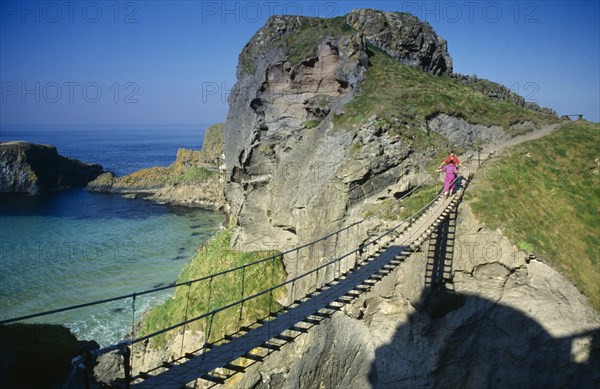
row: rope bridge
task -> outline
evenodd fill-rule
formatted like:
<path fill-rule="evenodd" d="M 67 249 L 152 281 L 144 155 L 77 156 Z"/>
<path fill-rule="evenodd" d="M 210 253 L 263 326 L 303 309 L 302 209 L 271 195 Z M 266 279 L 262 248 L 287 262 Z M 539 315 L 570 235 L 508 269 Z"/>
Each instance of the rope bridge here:
<path fill-rule="evenodd" d="M 201 379 L 218 384 L 224 383 L 226 378 L 243 371 L 250 365 L 262 360 L 340 309 L 391 271 L 436 232 L 458 206 L 468 180 L 449 199 L 443 199 L 440 193 L 416 213 L 356 247 L 338 254 L 343 234 L 358 233 L 365 223 L 401 201 L 432 180 L 433 176 L 400 198 L 371 215 L 312 242 L 260 260 L 193 280 L 120 296 L 0 321 L 0 325 L 121 300 L 131 300 L 132 314 L 132 329 L 127 340 L 91 352 L 74 359 L 74 371 L 64 387 L 91 387 L 90 371 L 94 360 L 108 352 L 122 356 L 123 376 L 110 384 L 127 388 L 180 388 L 191 382 Z M 200 282 L 208 282 L 207 312 L 192 318 L 187 318 L 187 306 L 184 320 L 146 335 L 135 338 L 136 318 L 136 300 L 141 296 L 179 287 L 188 287 L 187 303 L 189 306 L 189 287 Z M 324 261 L 315 267 L 275 285 L 250 295 L 245 295 L 246 271 L 251 267 L 262 265 L 270 267 L 272 277 L 277 263 L 291 257 L 301 258 L 301 251 L 314 251 L 318 246 L 334 248 Z M 164 362 L 148 371 L 135 371 L 132 365 L 134 347 L 146 347 L 149 341 L 170 331 L 179 331 L 182 335 L 180 356 Z M 228 276 L 241 271 L 241 295 L 239 299 L 214 309 L 209 308 L 215 280 Z M 215 316 L 227 310 L 239 310 L 237 330 L 231 331 L 221 339 L 211 342 Z M 187 325 L 201 321 L 205 322 L 204 344 L 198 349 L 184 352 L 183 345 Z M 268 299 L 268 315 L 249 324 L 243 321 L 244 305 L 259 298 Z M 282 307 L 277 304 L 276 293 L 284 289 L 291 301 Z M 297 286 L 301 281 L 304 285 L 303 296 L 296 298 Z"/>

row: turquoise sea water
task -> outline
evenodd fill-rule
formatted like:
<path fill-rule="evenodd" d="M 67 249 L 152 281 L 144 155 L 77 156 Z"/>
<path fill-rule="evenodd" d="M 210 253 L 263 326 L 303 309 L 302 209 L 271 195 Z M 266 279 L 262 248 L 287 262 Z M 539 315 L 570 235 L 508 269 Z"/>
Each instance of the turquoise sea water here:
<path fill-rule="evenodd" d="M 117 195 L 93 193 L 80 189 L 71 189 L 40 196 L 0 194 L 0 318 L 4 319 L 144 290 L 173 283 L 184 265 L 194 256 L 196 248 L 216 232 L 224 219 L 222 213 L 156 204 L 139 199 L 127 200 Z M 90 143 L 88 129 L 71 129 L 54 133 L 45 129 L 23 136 L 13 138 L 57 145 L 61 154 L 92 162 L 106 163 L 117 154 L 122 175 L 146 166 L 167 165 L 174 159 L 177 147 L 190 146 L 186 141 L 201 139 L 202 135 L 195 127 L 174 129 L 165 136 L 165 128 L 145 132 L 144 147 L 136 146 L 135 133 L 143 129 L 111 128 L 102 133 L 93 132 L 95 141 Z M 30 322 L 48 322 L 65 324 L 81 339 L 94 339 L 104 346 L 122 339 L 146 310 L 169 297 L 173 290 L 136 297 L 134 310 L 129 299 L 30 320 Z M 97 147 L 111 143 L 111 153 L 102 154 Z M 7 140 L 7 131 L 2 131 L 1 140 Z M 178 134 L 182 142 L 176 142 Z"/>

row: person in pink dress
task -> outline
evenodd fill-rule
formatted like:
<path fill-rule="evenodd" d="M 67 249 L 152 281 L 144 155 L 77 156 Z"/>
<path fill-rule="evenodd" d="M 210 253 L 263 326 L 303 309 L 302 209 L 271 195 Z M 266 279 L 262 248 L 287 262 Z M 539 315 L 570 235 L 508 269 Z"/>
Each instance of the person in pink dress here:
<path fill-rule="evenodd" d="M 458 170 L 456 165 L 455 165 L 454 161 L 449 161 L 444 167 L 439 170 L 445 172 L 444 185 L 444 194 L 447 199 L 454 189 L 455 180 L 458 174 Z"/>

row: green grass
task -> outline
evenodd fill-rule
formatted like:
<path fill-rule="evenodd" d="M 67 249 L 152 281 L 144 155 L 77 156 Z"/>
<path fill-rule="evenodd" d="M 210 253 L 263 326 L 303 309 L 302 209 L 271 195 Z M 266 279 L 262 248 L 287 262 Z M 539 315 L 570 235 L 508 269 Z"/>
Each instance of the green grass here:
<path fill-rule="evenodd" d="M 317 119 L 312 119 L 314 120 L 309 120 L 303 123 L 303 127 L 306 129 L 309 129 L 317 127 L 321 122 L 323 120 Z"/>
<path fill-rule="evenodd" d="M 242 298 L 242 286 L 244 290 L 243 296 L 247 297 L 285 281 L 286 275 L 281 260 L 278 256 L 274 261 L 268 261 L 234 272 L 196 283 L 177 287 L 172 298 L 151 310 L 143 317 L 140 335 L 148 334 L 232 303 Z M 278 253 L 274 251 L 239 252 L 230 249 L 231 230 L 227 229 L 221 232 L 202 247 L 198 255 L 184 268 L 177 283 L 186 282 L 262 259 Z M 249 324 L 268 315 L 270 303 L 272 312 L 281 309 L 275 300 L 285 294 L 285 288 L 278 288 L 272 300 L 268 293 L 245 303 L 242 312 L 239 305 L 216 314 L 213 319 L 209 342 L 214 342 L 223 338 L 225 334 L 236 331 L 239 325 Z M 187 330 L 200 330 L 207 334 L 209 321 L 205 319 L 186 325 Z M 160 347 L 165 345 L 167 338 L 173 336 L 175 332 L 157 336 L 153 342 L 153 347 Z"/>
<path fill-rule="evenodd" d="M 371 52 L 366 79 L 361 85 L 361 89 L 355 98 L 344 106 L 344 114 L 337 116 L 334 120 L 335 127 L 348 129 L 361 123 L 364 119 L 376 114 L 382 117 L 399 117 L 409 127 L 418 127 L 424 124 L 428 118 L 435 114 L 442 113 L 462 118 L 471 124 L 502 125 L 506 130 L 510 125 L 520 121 L 528 120 L 537 123 L 550 121 L 555 119 L 543 113 L 529 110 L 508 102 L 497 101 L 487 97 L 473 88 L 456 81 L 446 75 L 434 76 L 424 72 L 417 67 L 401 64 L 377 48 L 369 46 Z"/>
<path fill-rule="evenodd" d="M 522 250 L 537 253 L 568 277 L 590 300 L 592 306 L 600 312 L 600 271 L 598 243 L 600 239 L 600 169 L 598 165 L 600 138 L 600 125 L 582 121 L 568 124 L 549 136 L 514 147 L 509 153 L 485 168 L 471 188 L 472 206 L 476 216 L 490 228 L 500 228 L 507 237 Z"/>
<path fill-rule="evenodd" d="M 303 60 L 312 56 L 319 42 L 327 35 L 338 36 L 353 30 L 345 21 L 345 17 L 330 18 L 332 19 L 308 18 L 303 18 L 302 24 L 295 29 L 292 33 L 285 36 L 279 43 L 284 50 L 290 64 L 297 65 Z"/>
<path fill-rule="evenodd" d="M 416 212 L 420 210 L 431 201 L 439 193 L 441 188 L 441 184 L 436 184 L 432 185 L 426 186 L 417 190 L 409 197 L 403 200 L 402 204 L 403 206 L 401 217 L 404 218 L 414 215 Z"/>

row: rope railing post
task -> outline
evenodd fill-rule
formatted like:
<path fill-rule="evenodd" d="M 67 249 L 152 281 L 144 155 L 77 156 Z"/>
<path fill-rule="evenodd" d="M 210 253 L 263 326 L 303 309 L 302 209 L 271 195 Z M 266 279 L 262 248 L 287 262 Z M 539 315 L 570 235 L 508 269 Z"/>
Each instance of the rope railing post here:
<path fill-rule="evenodd" d="M 296 258 L 294 262 L 294 271 L 292 276 L 293 278 L 291 289 L 291 295 L 290 299 L 292 303 L 293 302 L 296 301 L 295 294 L 295 283 L 298 272 L 298 264 L 300 257 L 300 250 L 302 249 L 300 249 L 296 251 Z"/>
<path fill-rule="evenodd" d="M 132 320 L 131 333 L 131 337 L 132 339 L 136 337 L 134 336 L 135 332 L 135 322 L 136 302 L 136 298 L 138 296 L 134 293 L 132 296 L 132 304 L 131 302 L 132 310 Z"/>
<path fill-rule="evenodd" d="M 207 335 L 206 336 L 205 345 L 209 344 L 210 342 L 210 338 L 212 331 L 213 322 L 215 314 L 214 311 L 210 316 L 208 327 Z M 208 320 L 208 317 L 207 318 Z"/>
<path fill-rule="evenodd" d="M 275 264 L 275 260 L 276 256 L 273 256 L 272 260 L 271 279 L 271 286 L 269 296 L 269 318 L 273 313 L 272 309 L 273 295 L 274 288 L 274 284 L 273 279 L 274 281 Z"/>
<path fill-rule="evenodd" d="M 209 292 L 208 299 L 206 307 L 206 311 L 207 313 L 211 311 L 212 305 L 211 307 L 212 291 L 212 283 L 214 276 L 211 276 L 209 280 Z M 207 322 L 205 330 L 208 328 L 208 331 L 205 331 L 206 335 L 205 342 L 206 345 L 209 342 L 210 334 L 212 326 L 212 317 L 206 316 Z"/>
<path fill-rule="evenodd" d="M 188 314 L 190 298 L 191 283 L 189 282 L 186 284 L 188 288 L 186 295 L 186 304 L 184 316 L 184 322 L 187 322 L 188 318 Z M 182 336 L 180 351 L 180 356 L 183 355 L 184 342 L 186 330 L 187 323 L 183 325 Z"/>
<path fill-rule="evenodd" d="M 238 327 L 241 327 L 243 322 L 243 314 L 244 302 L 245 282 L 245 272 L 246 268 L 244 267 L 242 270 L 241 291 L 241 298 L 240 298 L 242 302 L 240 305 L 240 310 L 238 324 L 239 322 Z"/>
<path fill-rule="evenodd" d="M 341 264 L 342 260 L 338 260 L 340 261 L 337 261 L 337 272 L 334 267 L 334 279 L 341 277 Z M 336 246 L 336 258 L 337 256 L 337 244 Z"/>

